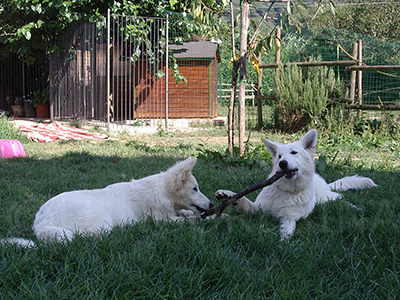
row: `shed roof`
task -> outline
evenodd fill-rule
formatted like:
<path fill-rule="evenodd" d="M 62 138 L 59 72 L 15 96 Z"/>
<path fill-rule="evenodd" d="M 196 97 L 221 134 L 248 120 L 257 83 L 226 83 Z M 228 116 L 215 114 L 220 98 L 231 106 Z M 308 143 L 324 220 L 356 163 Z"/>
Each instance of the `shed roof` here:
<path fill-rule="evenodd" d="M 218 61 L 220 60 L 219 53 L 218 44 L 205 40 L 200 40 L 196 41 L 191 41 L 179 43 L 169 44 L 168 46 L 173 52 L 176 59 L 202 58 L 207 58 L 212 59 L 217 56 Z"/>

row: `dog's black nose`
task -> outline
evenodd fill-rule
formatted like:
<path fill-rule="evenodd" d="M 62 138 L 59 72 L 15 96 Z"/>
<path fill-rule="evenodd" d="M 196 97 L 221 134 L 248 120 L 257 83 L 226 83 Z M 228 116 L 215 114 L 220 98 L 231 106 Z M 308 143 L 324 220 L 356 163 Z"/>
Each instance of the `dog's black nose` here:
<path fill-rule="evenodd" d="M 212 202 L 210 202 L 209 204 L 209 208 L 210 210 L 213 206 L 214 208 L 214 203 Z"/>
<path fill-rule="evenodd" d="M 282 170 L 286 170 L 288 167 L 288 162 L 286 160 L 282 160 L 279 162 L 279 166 Z"/>

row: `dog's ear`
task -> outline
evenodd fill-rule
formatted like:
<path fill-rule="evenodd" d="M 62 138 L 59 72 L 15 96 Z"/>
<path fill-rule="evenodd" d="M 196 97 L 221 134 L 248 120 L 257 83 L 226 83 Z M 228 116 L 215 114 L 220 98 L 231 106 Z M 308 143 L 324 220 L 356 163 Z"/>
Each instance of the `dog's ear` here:
<path fill-rule="evenodd" d="M 174 166 L 167 170 L 168 176 L 167 174 L 166 179 L 169 181 L 168 186 L 172 187 L 176 190 L 181 189 L 186 183 L 197 160 L 197 158 L 194 158 L 190 157 L 185 160 L 178 163 Z"/>
<path fill-rule="evenodd" d="M 274 157 L 276 156 L 278 143 L 274 142 L 271 141 L 265 138 L 264 137 L 263 141 L 269 153 Z"/>
<path fill-rule="evenodd" d="M 318 134 L 316 129 L 311 129 L 313 130 L 308 131 L 300 140 L 305 150 L 310 150 L 315 151 L 316 146 L 318 138 Z"/>

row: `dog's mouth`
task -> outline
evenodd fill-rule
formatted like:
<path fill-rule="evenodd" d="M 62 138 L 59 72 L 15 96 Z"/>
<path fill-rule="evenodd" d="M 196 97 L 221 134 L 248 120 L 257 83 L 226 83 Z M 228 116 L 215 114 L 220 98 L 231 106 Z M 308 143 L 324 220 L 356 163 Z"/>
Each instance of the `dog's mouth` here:
<path fill-rule="evenodd" d="M 285 178 L 290 179 L 292 179 L 294 176 L 295 178 L 295 176 L 298 171 L 298 169 L 294 169 L 292 170 L 284 171 L 285 173 Z"/>
<path fill-rule="evenodd" d="M 196 208 L 196 209 L 200 214 L 205 212 L 206 211 L 208 210 L 194 204 L 192 204 L 190 205 Z"/>

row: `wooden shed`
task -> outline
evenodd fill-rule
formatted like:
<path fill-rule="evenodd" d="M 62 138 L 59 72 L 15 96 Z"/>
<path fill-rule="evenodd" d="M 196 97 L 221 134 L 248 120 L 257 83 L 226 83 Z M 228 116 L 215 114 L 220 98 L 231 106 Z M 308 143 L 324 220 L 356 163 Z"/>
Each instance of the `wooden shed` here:
<path fill-rule="evenodd" d="M 169 49 L 173 52 L 178 64 L 180 73 L 186 78 L 187 82 L 179 82 L 177 85 L 170 69 L 169 73 L 168 96 L 168 118 L 215 118 L 218 114 L 218 63 L 220 59 L 219 55 L 218 44 L 203 40 L 197 41 L 190 41 L 177 44 L 169 44 Z M 131 107 L 131 111 L 128 115 L 134 116 L 134 119 L 162 118 L 166 118 L 165 92 L 165 76 L 157 80 L 155 78 L 154 71 L 147 67 L 148 61 L 140 61 L 135 63 L 134 72 L 136 76 L 125 76 L 121 71 L 117 75 L 115 70 L 127 70 L 126 66 L 118 66 L 114 65 L 114 81 L 119 90 L 123 91 L 124 94 L 128 93 L 131 96 L 125 97 L 123 107 Z M 118 103 L 118 95 L 114 95 L 113 98 L 118 107 L 122 105 Z M 117 64 L 125 64 L 129 62 L 113 59 Z M 118 49 L 114 49 L 115 54 L 121 53 Z M 162 67 L 165 74 L 165 62 Z"/>

